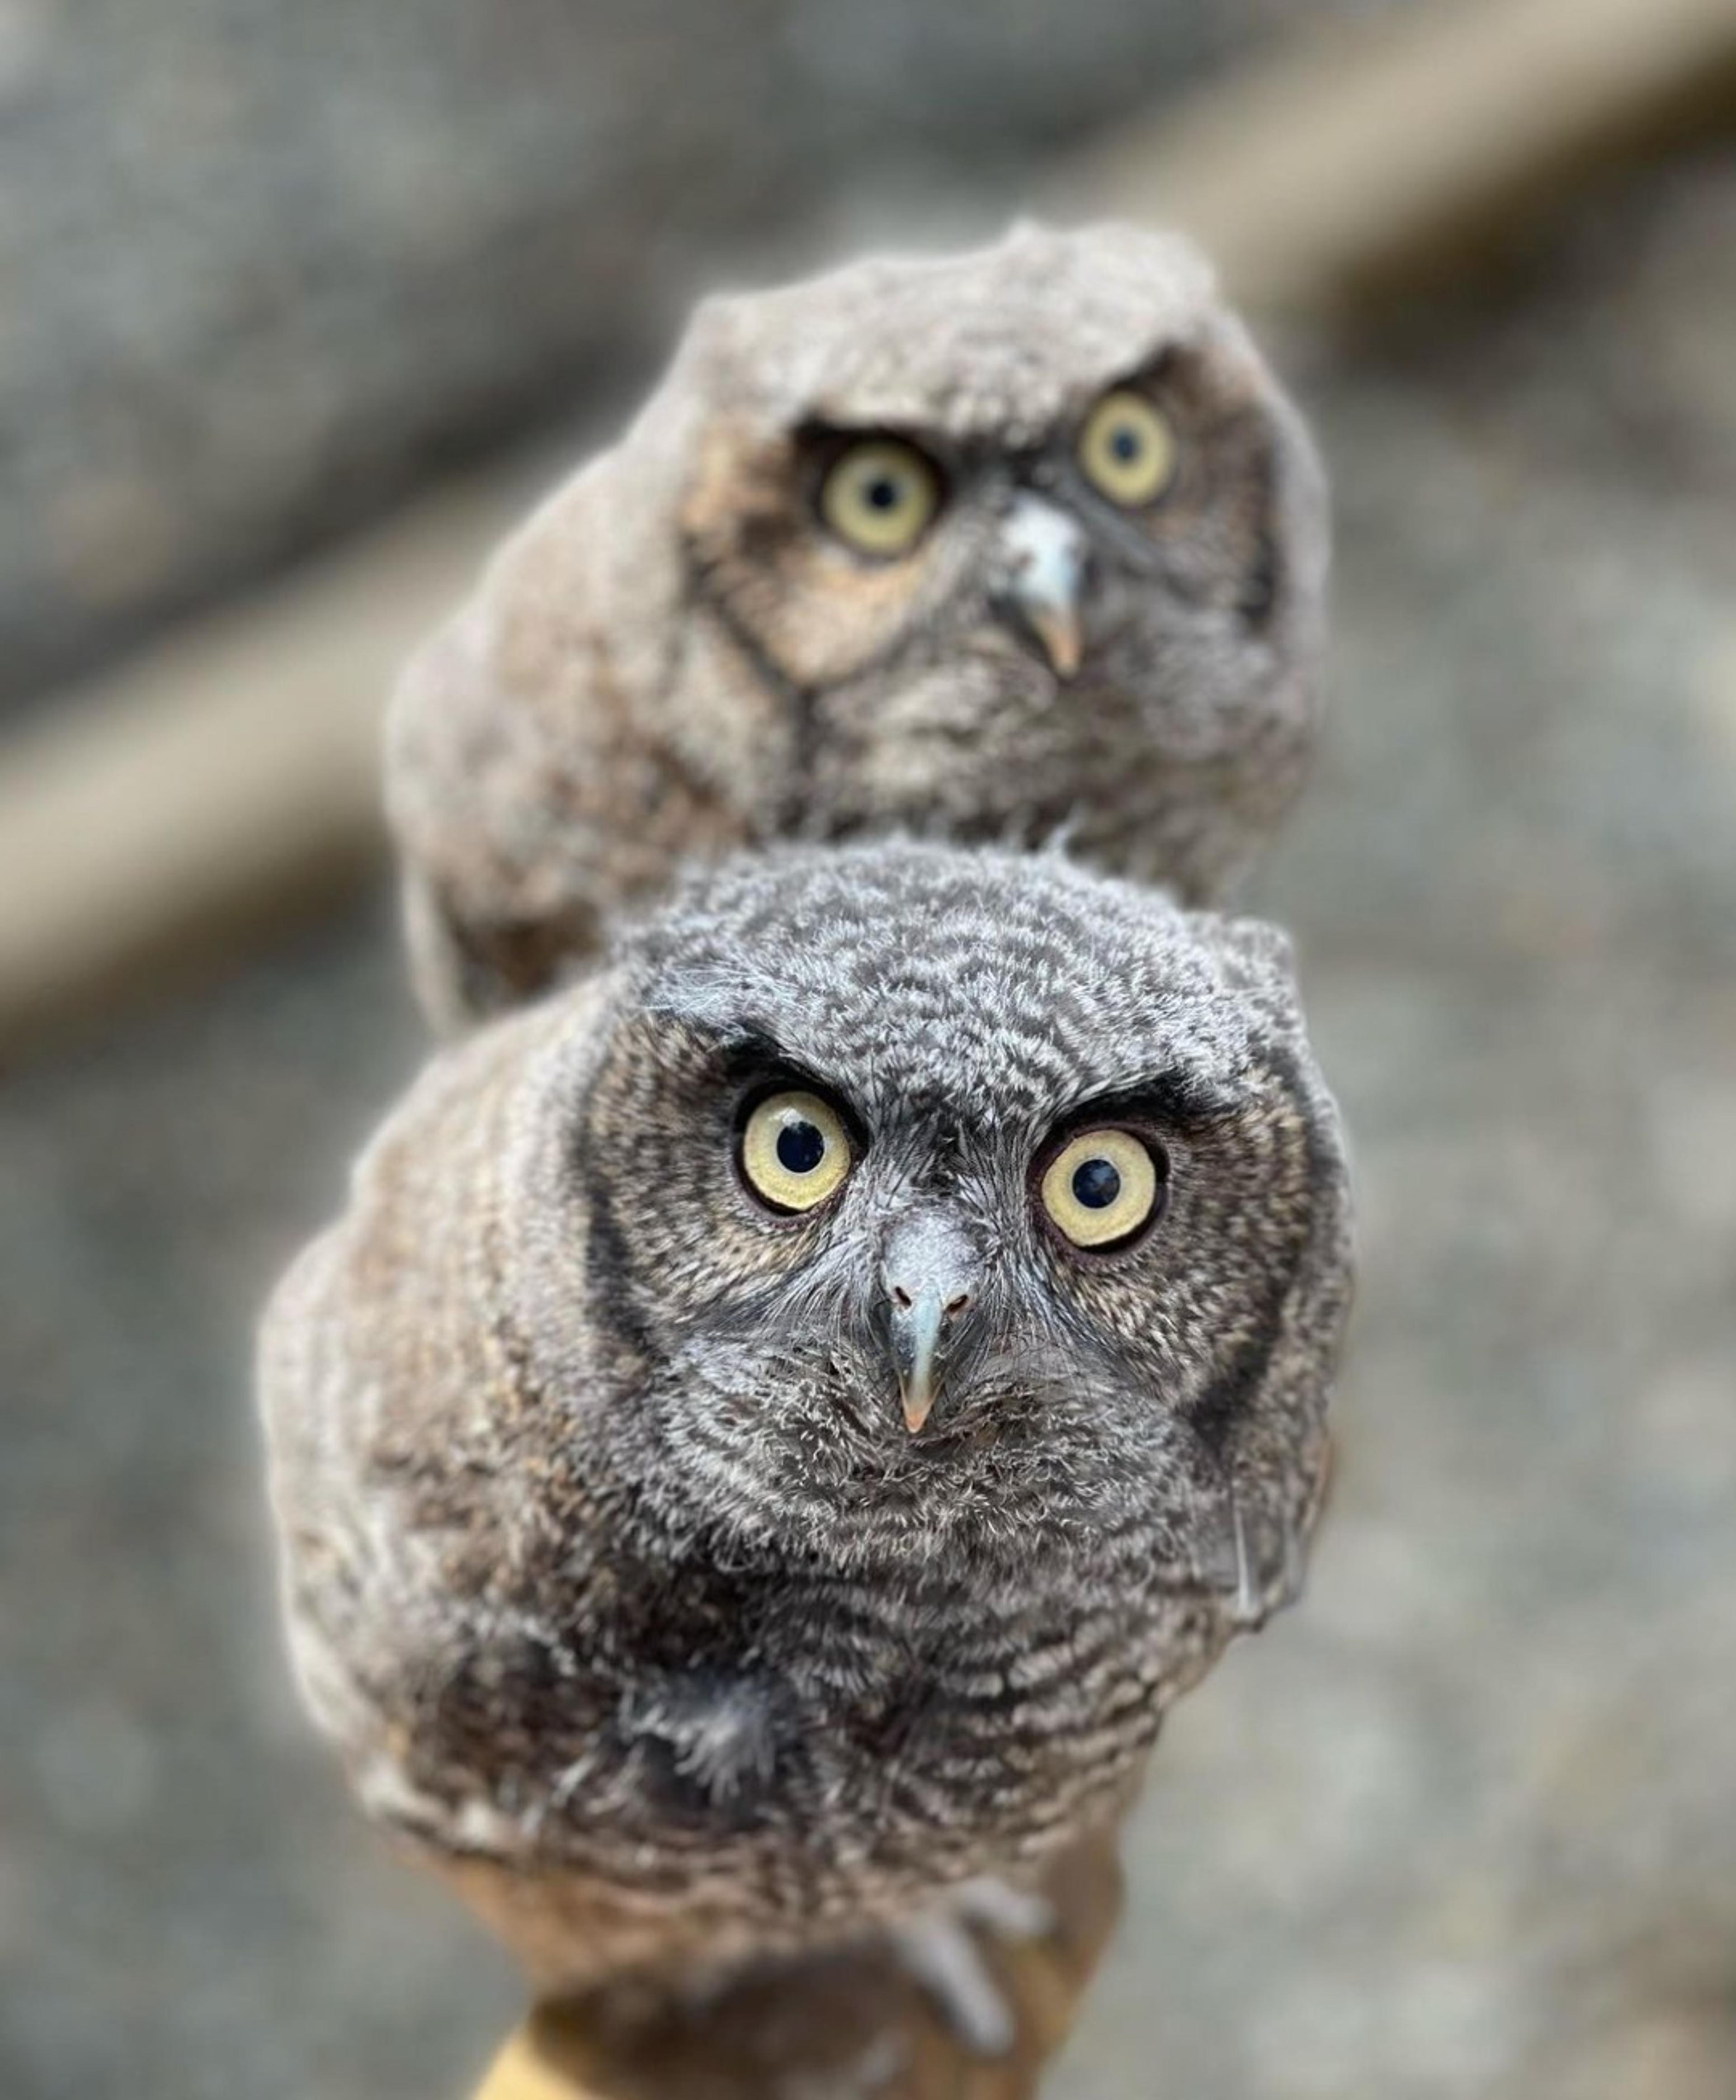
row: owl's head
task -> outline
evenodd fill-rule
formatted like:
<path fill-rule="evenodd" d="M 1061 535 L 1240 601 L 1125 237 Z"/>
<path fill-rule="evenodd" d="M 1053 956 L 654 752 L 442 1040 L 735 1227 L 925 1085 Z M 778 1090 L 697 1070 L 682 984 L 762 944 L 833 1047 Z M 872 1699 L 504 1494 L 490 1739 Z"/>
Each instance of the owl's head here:
<path fill-rule="evenodd" d="M 583 1433 L 608 1438 L 621 1474 L 680 1521 L 821 1559 L 1013 1553 L 1111 1538 L 1189 1578 L 1271 1590 L 1312 1512 L 1323 1462 L 1321 1417 L 1347 1288 L 1345 1170 L 1335 1115 L 1308 1052 L 1280 938 L 1258 924 L 1195 915 L 1061 860 L 889 841 L 831 852 L 794 849 L 711 872 L 625 946 L 563 1028 L 560 1005 L 531 1017 L 539 1042 L 515 1111 L 507 1278 L 518 1348 L 542 1390 L 603 1393 Z"/>
<path fill-rule="evenodd" d="M 1016 816 L 1058 822 L 1108 810 L 1130 769 L 1218 769 L 1210 794 L 1228 802 L 1223 762 L 1258 752 L 1268 774 L 1311 726 L 1327 553 L 1323 479 L 1304 429 L 1194 249 L 1177 237 L 1112 224 L 1063 233 L 1023 225 L 994 247 L 945 259 L 872 258 L 781 291 L 707 302 L 648 426 L 679 413 L 685 479 L 679 518 L 691 593 L 756 667 L 804 708 L 815 790 L 835 830 L 888 818 L 985 836 Z"/>

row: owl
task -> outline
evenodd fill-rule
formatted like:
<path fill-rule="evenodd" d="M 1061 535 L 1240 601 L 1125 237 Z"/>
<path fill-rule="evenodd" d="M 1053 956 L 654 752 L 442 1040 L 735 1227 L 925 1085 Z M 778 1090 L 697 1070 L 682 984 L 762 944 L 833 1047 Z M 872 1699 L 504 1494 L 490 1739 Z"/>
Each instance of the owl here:
<path fill-rule="evenodd" d="M 1176 237 L 1111 224 L 1065 233 L 1024 225 L 985 250 L 943 259 L 870 259 L 783 290 L 703 302 L 667 378 L 622 441 L 556 492 L 499 554 L 471 599 L 412 661 L 396 696 L 388 730 L 387 806 L 403 856 L 412 951 L 424 1004 L 444 1026 L 518 1001 L 595 958 L 615 910 L 663 892 L 683 860 L 782 838 L 844 839 L 905 828 L 965 842 L 1024 843 L 1056 836 L 1108 871 L 1170 884 L 1187 902 L 1221 899 L 1291 801 L 1315 729 L 1328 540 L 1323 474 L 1302 423 L 1193 249 Z"/>
<path fill-rule="evenodd" d="M 1168 1705 L 1295 1587 L 1324 1477 L 1324 1410 L 1348 1289 L 1346 1181 L 1337 1118 L 1308 1049 L 1280 937 L 1042 854 L 892 840 L 736 857 L 694 875 L 585 980 L 482 1028 L 437 1058 L 359 1163 L 346 1216 L 299 1259 L 267 1316 L 262 1374 L 293 1648 L 302 1686 L 368 1808 L 454 1881 L 551 1991 L 587 1991 L 621 1977 L 715 1978 L 742 1964 L 888 1935 L 923 1962 L 965 2032 L 988 2047 L 1005 2035 L 956 1938 L 960 1916 L 1016 1917 L 1055 1859 L 1120 1816 Z"/>

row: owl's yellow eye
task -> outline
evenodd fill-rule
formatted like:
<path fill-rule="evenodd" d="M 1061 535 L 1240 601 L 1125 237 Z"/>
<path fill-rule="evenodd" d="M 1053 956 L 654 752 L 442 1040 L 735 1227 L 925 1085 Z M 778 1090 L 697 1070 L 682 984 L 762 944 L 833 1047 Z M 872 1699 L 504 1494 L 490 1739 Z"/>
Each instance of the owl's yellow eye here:
<path fill-rule="evenodd" d="M 829 528 L 848 545 L 863 553 L 889 558 L 908 552 L 922 536 L 939 507 L 939 484 L 934 469 L 916 448 L 895 439 L 870 439 L 851 444 L 829 468 L 820 492 L 820 513 Z"/>
<path fill-rule="evenodd" d="M 849 1138 L 838 1113 L 820 1097 L 807 1092 L 789 1091 L 771 1095 L 756 1105 L 747 1118 L 741 1140 L 740 1167 L 751 1189 L 768 1205 L 782 1212 L 803 1212 L 816 1207 L 839 1187 L 854 1164 Z"/>
<path fill-rule="evenodd" d="M 1174 476 L 1177 451 L 1175 435 L 1167 419 L 1144 395 L 1125 387 L 1112 390 L 1099 399 L 1088 417 L 1079 439 L 1077 455 L 1084 474 L 1100 492 L 1123 508 L 1139 508 L 1154 502 L 1168 488 Z"/>
<path fill-rule="evenodd" d="M 1104 1249 L 1130 1238 L 1154 1215 L 1162 1193 L 1161 1180 L 1152 1150 L 1138 1137 L 1125 1130 L 1100 1128 L 1077 1134 L 1058 1152 L 1044 1172 L 1040 1186 L 1041 1202 L 1050 1220 L 1068 1241 L 1082 1248 Z"/>

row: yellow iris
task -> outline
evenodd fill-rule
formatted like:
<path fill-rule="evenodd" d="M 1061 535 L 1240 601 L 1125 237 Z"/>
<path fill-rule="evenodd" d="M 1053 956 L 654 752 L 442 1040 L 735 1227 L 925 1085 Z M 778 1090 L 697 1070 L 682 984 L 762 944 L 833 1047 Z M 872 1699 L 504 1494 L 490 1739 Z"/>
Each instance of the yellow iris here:
<path fill-rule="evenodd" d="M 861 553 L 888 558 L 908 552 L 922 536 L 939 507 L 939 485 L 933 467 L 915 448 L 893 439 L 869 439 L 851 444 L 831 466 L 821 489 L 820 510 L 826 525 L 843 540 Z"/>
<path fill-rule="evenodd" d="M 751 1189 L 768 1204 L 784 1212 L 801 1212 L 814 1208 L 841 1186 L 853 1163 L 848 1134 L 836 1111 L 818 1096 L 805 1092 L 789 1091 L 769 1096 L 753 1109 L 743 1130 L 741 1148 L 741 1170 Z"/>
<path fill-rule="evenodd" d="M 1078 443 L 1077 456 L 1082 472 L 1099 491 L 1121 508 L 1139 508 L 1153 502 L 1167 489 L 1174 476 L 1177 452 L 1175 436 L 1168 420 L 1145 396 L 1129 388 L 1112 390 L 1099 399 L 1086 420 Z"/>
<path fill-rule="evenodd" d="M 1071 1243 L 1084 1248 L 1102 1248 L 1129 1238 L 1148 1220 L 1156 1208 L 1160 1191 L 1157 1169 L 1148 1146 L 1128 1131 L 1098 1128 L 1077 1134 L 1061 1149 L 1043 1174 L 1040 1191 L 1043 1207 L 1052 1223 Z"/>

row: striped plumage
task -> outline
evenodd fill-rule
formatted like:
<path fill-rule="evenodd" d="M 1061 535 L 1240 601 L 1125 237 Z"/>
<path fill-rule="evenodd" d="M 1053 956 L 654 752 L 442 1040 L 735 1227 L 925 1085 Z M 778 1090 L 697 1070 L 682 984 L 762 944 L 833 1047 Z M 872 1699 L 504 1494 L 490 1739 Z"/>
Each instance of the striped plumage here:
<path fill-rule="evenodd" d="M 1094 867 L 1171 885 L 1191 902 L 1221 902 L 1261 853 L 1298 791 L 1318 729 L 1329 532 L 1323 470 L 1300 417 L 1193 248 L 1174 236 L 1116 223 L 1060 232 L 1027 224 L 963 255 L 868 258 L 786 288 L 703 302 L 665 379 L 619 440 L 557 488 L 492 558 L 473 593 L 416 655 L 391 709 L 386 803 L 401 857 L 415 979 L 430 1015 L 450 1033 L 591 968 L 615 915 L 663 895 L 681 862 L 779 840 L 858 838 L 907 828 L 958 841 L 1065 840 Z M 863 544 L 826 500 L 848 461 L 892 455 L 883 496 L 913 503 L 907 540 Z M 1120 403 L 1139 421 L 1121 434 L 1159 474 L 1148 487 L 1124 488 L 1092 449 L 1100 414 Z"/>
<path fill-rule="evenodd" d="M 428 1849 L 549 1983 L 639 1965 L 689 1970 L 897 1921 L 984 1873 L 1033 1883 L 1058 1846 L 1121 1810 L 1168 1703 L 1293 1586 L 1324 1476 L 1324 1409 L 1347 1289 L 1345 1177 L 1335 1116 L 1313 1067 L 1278 938 L 1038 857 L 892 843 L 779 853 L 702 876 L 586 985 L 496 1025 L 435 1062 L 362 1162 L 347 1216 L 301 1259 L 268 1316 L 263 1376 L 293 1636 L 303 1683 L 372 1810 Z M 1165 1206 L 1145 1235 L 1102 1255 L 1067 1243 L 1043 1220 L 1037 1176 L 1061 1136 L 1100 1121 L 1135 1127 L 1166 1167 Z M 743 1116 L 771 1086 L 820 1092 L 849 1124 L 852 1167 L 836 1195 L 809 1213 L 772 1215 L 742 1179 Z M 914 1432 L 901 1414 L 893 1252 L 916 1218 L 969 1261 L 932 1412 Z"/>

